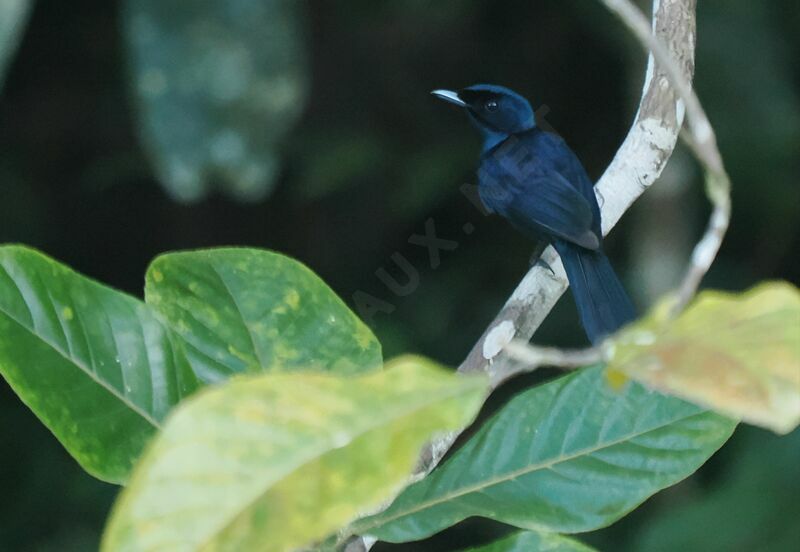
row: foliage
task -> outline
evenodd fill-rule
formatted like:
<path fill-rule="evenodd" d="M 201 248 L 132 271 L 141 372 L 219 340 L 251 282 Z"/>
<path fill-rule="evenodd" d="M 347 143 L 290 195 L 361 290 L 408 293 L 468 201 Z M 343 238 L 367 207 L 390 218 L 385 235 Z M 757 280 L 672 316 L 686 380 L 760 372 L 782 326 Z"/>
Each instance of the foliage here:
<path fill-rule="evenodd" d="M 122 482 L 145 443 L 155 432 L 170 408 L 182 398 L 196 390 L 199 384 L 176 337 L 146 305 L 136 299 L 91 281 L 33 250 L 16 246 L 7 246 L 0 248 L 0 371 L 12 387 L 88 472 L 107 481 Z"/>
<path fill-rule="evenodd" d="M 16 48 L 17 43 L 20 37 L 32 3 L 31 0 L 0 0 L 0 90 L 2 87 L 6 66 L 9 62 Z"/>
<path fill-rule="evenodd" d="M 667 300 L 655 308 L 649 316 L 625 329 L 614 340 L 609 370 L 620 372 L 654 388 L 695 401 L 729 415 L 784 433 L 794 430 L 800 421 L 800 291 L 790 284 L 784 282 L 762 284 L 742 294 L 734 294 L 709 291 L 701 293 L 692 306 L 673 321 L 669 320 L 671 301 Z"/>
<path fill-rule="evenodd" d="M 298 263 L 275 253 L 249 249 L 227 249 L 170 254 L 156 259 L 148 273 L 147 304 L 88 279 L 33 250 L 18 246 L 0 247 L 0 373 L 89 473 L 108 481 L 123 482 L 147 440 L 159 429 L 172 406 L 202 386 L 242 372 L 332 369 L 344 373 L 375 368 L 381 363 L 380 347 L 373 335 L 315 275 Z M 259 286 L 246 285 L 251 277 L 259 277 Z"/>
<path fill-rule="evenodd" d="M 451 363 L 459 361 L 524 271 L 530 245 L 493 219 L 480 219 L 456 189 L 470 179 L 476 144 L 457 119 L 432 107 L 424 91 L 486 78 L 505 82 L 548 106 L 547 120 L 571 143 L 594 176 L 603 168 L 630 124 L 629 97 L 640 89 L 640 57 L 620 33 L 611 33 L 595 3 L 512 2 L 506 10 L 491 2 L 320 3 L 223 1 L 118 4 L 86 0 L 67 4 L 38 3 L 26 31 L 28 0 L 0 0 L 0 242 L 30 242 L 86 273 L 139 296 L 143 267 L 160 250 L 232 243 L 259 244 L 301 258 L 346 298 L 362 288 L 392 303 L 393 313 L 379 315 L 367 348 L 358 347 L 366 329 L 312 272 L 286 258 L 261 252 L 245 273 L 236 272 L 236 250 L 176 253 L 157 259 L 162 269 L 148 271 L 145 302 L 93 282 L 32 251 L 6 247 L 0 256 L 15 276 L 0 270 L 0 373 L 83 466 L 104 480 L 125 481 L 145 442 L 164 436 L 124 404 L 123 363 L 112 371 L 120 343 L 123 361 L 135 361 L 137 384 L 158 365 L 186 377 L 162 383 L 162 403 L 140 401 L 169 425 L 175 401 L 180 411 L 238 381 L 351 378 L 380 364 L 382 352 L 420 351 Z M 743 289 L 762 279 L 798 280 L 797 140 L 800 116 L 795 67 L 800 50 L 795 6 L 734 0 L 724 4 L 700 3 L 696 86 L 714 124 L 734 183 L 735 222 L 707 284 L 720 289 Z M 784 439 L 752 430 L 726 447 L 694 477 L 660 494 L 609 528 L 580 538 L 607 550 L 754 549 L 793 550 L 797 539 L 797 431 Z M 0 502 L 0 549 L 93 550 L 114 489 L 84 475 L 3 382 L 0 386 L 0 463 L 5 501 Z M 677 234 L 697 231 L 691 172 L 683 171 L 672 209 L 663 197 L 627 221 L 608 244 L 634 293 L 659 295 L 642 268 L 657 272 L 688 254 L 674 249 Z M 680 384 L 669 389 L 648 378 L 645 355 L 664 343 L 633 343 L 625 376 L 712 408 L 724 407 L 679 369 Z M 267 81 L 294 98 L 281 113 L 260 111 L 252 93 L 233 99 L 238 71 L 230 59 L 254 61 L 251 83 Z M 420 288 L 412 296 L 391 297 L 375 278 L 377 268 L 396 269 L 389 260 L 397 249 L 420 271 Z M 427 270 L 425 251 L 404 241 L 433 215 L 439 236 L 460 242 L 435 271 Z M 527 530 L 486 546 L 487 550 L 581 549 L 577 542 L 553 533 Z M 103 338 L 95 348 L 105 365 L 93 373 L 77 319 L 100 337 L 113 333 L 102 312 L 118 317 L 124 334 L 159 337 L 137 347 Z M 692 343 L 719 349 L 734 298 L 702 316 L 713 332 L 679 326 Z M 543 342 L 578 345 L 574 313 L 568 304 L 556 310 L 536 337 Z M 510 419 L 508 393 L 533 394 L 586 376 L 578 374 L 539 385 L 520 377 L 491 398 L 496 418 Z M 431 542 L 462 548 L 469 523 L 450 529 L 435 541 L 392 546 L 392 550 L 443 550 Z M 660 261 L 644 267 L 626 252 L 655 228 L 665 234 L 652 253 Z M 632 389 L 688 409 L 693 407 L 630 383 L 615 396 L 598 376 L 599 400 L 624 401 Z M 778 364 L 746 360 L 750 381 L 768 382 Z M 307 117 L 297 126 L 308 89 L 307 49 L 313 62 L 314 93 Z M 258 4 L 275 13 L 243 22 L 235 14 Z M 303 288 L 299 310 L 279 275 Z M 195 22 L 216 18 L 213 32 L 191 34 Z M 252 292 L 263 294 L 263 311 L 245 309 Z M 93 299 L 87 312 L 70 303 L 76 293 Z M 186 79 L 204 84 L 192 92 L 168 85 Z M 261 374 L 260 358 L 289 372 Z M 745 415 L 726 392 L 727 415 Z M 151 35 L 132 18 L 142 14 L 151 19 Z M 213 270 L 235 285 L 227 297 Z M 11 287 L 23 283 L 32 312 Z M 365 477 L 382 462 L 357 464 Z M 176 352 L 169 358 L 139 356 L 159 350 Z M 474 431 L 496 441 L 480 421 Z M 474 223 L 475 233 L 463 236 L 464 222 Z M 351 511 L 334 522 L 342 527 L 353 517 Z M 503 449 L 518 453 L 523 443 L 509 443 Z M 733 348 L 752 336 L 736 333 Z M 273 193 L 268 202 L 240 204 Z M 324 324 L 329 307 L 338 323 Z M 710 412 L 698 418 L 723 420 Z M 472 437 L 463 446 L 479 449 Z"/>
<path fill-rule="evenodd" d="M 227 248 L 166 254 L 155 259 L 146 273 L 145 299 L 183 339 L 192 365 L 204 381 L 219 381 L 234 373 L 260 371 L 288 371 L 307 369 L 351 373 L 379 367 L 382 361 L 380 345 L 372 333 L 318 277 L 302 264 L 276 253 L 244 248 Z"/>
<path fill-rule="evenodd" d="M 362 512 L 375 508 L 397 491 L 416 461 L 420 446 L 436 432 L 459 429 L 472 419 L 483 399 L 487 382 L 481 377 L 459 378 L 421 359 L 405 357 L 388 364 L 385 370 L 354 378 L 324 374 L 294 374 L 241 377 L 201 394 L 178 408 L 140 463 L 127 489 L 122 493 L 108 526 L 103 551 L 173 550 L 293 550 L 327 536 Z"/>
<path fill-rule="evenodd" d="M 472 418 L 485 397 L 483 379 L 451 376 L 419 359 L 403 358 L 378 371 L 381 349 L 372 335 L 314 274 L 298 263 L 275 253 L 250 249 L 219 249 L 167 254 L 156 259 L 147 272 L 145 303 L 92 281 L 33 250 L 18 246 L 0 247 L 0 372 L 88 472 L 109 480 L 124 482 L 132 463 L 138 465 L 112 516 L 104 543 L 105 550 L 152 550 L 170 546 L 186 550 L 260 548 L 289 551 L 325 538 L 396 493 L 411 470 L 420 447 L 438 431 L 459 429 Z M 782 335 L 785 316 L 796 314 L 796 290 L 787 284 L 747 293 L 742 300 L 702 296 L 680 319 L 668 325 L 657 313 L 625 329 L 613 341 L 616 353 L 609 368 L 588 368 L 525 391 L 509 402 L 437 471 L 406 489 L 384 512 L 353 522 L 341 535 L 367 535 L 393 542 L 419 540 L 471 516 L 482 516 L 532 531 L 584 532 L 611 524 L 657 491 L 690 475 L 729 438 L 736 423 L 676 398 L 661 395 L 631 381 L 615 390 L 608 375 L 623 371 L 656 386 L 662 381 L 645 378 L 655 355 L 663 372 L 677 373 L 690 357 L 669 352 L 699 335 L 706 346 L 736 350 L 737 343 L 725 330 L 700 332 L 724 314 L 723 329 L 735 328 L 737 338 L 747 337 L 747 368 L 757 377 L 783 359 L 782 347 L 794 347 L 792 334 Z M 695 370 L 681 378 L 678 390 L 700 388 L 717 355 L 699 356 Z M 187 401 L 167 418 L 172 408 L 203 385 L 220 382 L 244 373 Z M 783 411 L 766 411 L 757 420 L 782 420 Z M 158 429 L 159 433 L 142 459 L 140 450 Z M 798 390 L 789 389 L 783 402 L 797 400 Z M 777 373 L 791 371 L 790 360 Z"/>
<path fill-rule="evenodd" d="M 140 133 L 162 183 L 175 198 L 184 201 L 195 201 L 207 195 L 215 181 L 226 194 L 245 200 L 261 199 L 271 192 L 279 169 L 278 142 L 299 116 L 305 100 L 306 79 L 302 42 L 302 11 L 299 3 L 287 0 L 225 2 L 218 0 L 187 0 L 165 3 L 158 0 L 126 0 L 124 22 L 130 58 L 131 78 L 139 112 Z M 259 126 L 251 125 L 253 118 L 262 122 Z"/>
<path fill-rule="evenodd" d="M 386 511 L 355 523 L 353 531 L 393 542 L 419 540 L 470 516 L 484 516 L 525 529 L 559 532 L 584 532 L 611 524 L 655 492 L 690 475 L 729 438 L 735 423 L 682 401 L 652 392 L 635 383 L 618 393 L 610 387 L 601 366 L 571 374 L 516 395 L 440 468 L 402 493 Z"/>
<path fill-rule="evenodd" d="M 138 465 L 112 516 L 103 546 L 107 550 L 150 550 L 171 546 L 186 550 L 260 548 L 291 550 L 324 539 L 397 492 L 411 469 L 420 448 L 436 432 L 459 429 L 473 417 L 484 398 L 486 385 L 481 378 L 455 377 L 409 356 L 380 369 L 380 348 L 372 334 L 316 276 L 300 264 L 273 252 L 233 248 L 173 253 L 156 258 L 147 272 L 145 303 L 90 280 L 31 249 L 7 245 L 0 249 L 0 346 L 0 372 L 86 469 L 101 478 L 123 482 L 133 462 Z M 690 475 L 728 439 L 736 423 L 721 416 L 630 382 L 616 390 L 608 374 L 624 371 L 652 385 L 654 380 L 642 377 L 655 354 L 664 372 L 676 372 L 689 361 L 685 355 L 658 353 L 700 335 L 706 347 L 738 345 L 725 331 L 699 332 L 717 318 L 749 341 L 747 365 L 755 376 L 764 372 L 765 359 L 783 359 L 780 347 L 794 345 L 780 316 L 796 314 L 796 289 L 786 284 L 749 292 L 740 299 L 701 297 L 679 320 L 668 325 L 657 313 L 626 328 L 613 341 L 616 353 L 609 368 L 588 368 L 522 392 L 485 423 L 444 465 L 403 492 L 385 511 L 353 522 L 341 533 L 373 536 L 391 542 L 419 540 L 467 518 L 480 515 L 535 532 L 585 532 L 613 523 L 655 492 Z M 716 353 L 681 379 L 680 390 L 702 383 L 707 363 Z M 186 401 L 167 417 L 173 407 L 205 384 L 221 382 L 241 374 Z M 507 546 L 545 536 L 511 538 Z M 760 419 L 781 419 L 782 412 L 767 412 Z M 140 460 L 142 446 L 161 430 Z M 769 342 L 773 357 L 758 353 Z M 786 400 L 796 400 L 798 392 L 789 390 Z"/>

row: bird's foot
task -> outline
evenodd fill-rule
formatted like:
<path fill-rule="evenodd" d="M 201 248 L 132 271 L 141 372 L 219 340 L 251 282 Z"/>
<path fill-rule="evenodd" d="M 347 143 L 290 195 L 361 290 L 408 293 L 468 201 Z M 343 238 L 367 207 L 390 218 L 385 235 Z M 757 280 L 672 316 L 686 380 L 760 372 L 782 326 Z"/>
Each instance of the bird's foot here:
<path fill-rule="evenodd" d="M 554 271 L 548 262 L 543 259 L 544 258 L 539 257 L 532 265 L 537 265 L 543 268 L 548 271 L 549 271 L 552 276 L 556 276 Z"/>
<path fill-rule="evenodd" d="M 545 249 L 547 244 L 543 241 L 539 241 L 536 246 L 530 257 L 529 262 L 529 266 L 532 267 L 536 265 L 539 265 L 548 270 L 554 274 L 553 270 L 547 262 L 542 259 L 542 255 Z"/>

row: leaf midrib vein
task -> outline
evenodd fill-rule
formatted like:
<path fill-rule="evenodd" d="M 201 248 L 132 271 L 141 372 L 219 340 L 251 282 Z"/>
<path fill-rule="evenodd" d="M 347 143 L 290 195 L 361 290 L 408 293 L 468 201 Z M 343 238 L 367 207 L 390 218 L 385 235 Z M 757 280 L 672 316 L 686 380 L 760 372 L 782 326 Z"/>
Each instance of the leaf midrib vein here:
<path fill-rule="evenodd" d="M 222 274 L 212 262 L 209 262 L 209 266 L 216 275 L 236 308 L 251 343 L 255 357 L 260 367 L 264 369 L 268 367 L 264 363 L 261 353 L 257 345 L 256 339 L 252 329 L 249 324 L 249 321 L 245 318 L 244 313 L 237 299 Z"/>
<path fill-rule="evenodd" d="M 155 419 L 111 385 L 99 378 L 97 374 L 91 370 L 82 362 L 79 359 L 71 357 L 57 345 L 44 337 L 18 319 L 0 304 L 0 312 L 6 316 L 12 321 L 48 346 L 71 364 L 75 366 L 101 387 L 126 405 L 155 428 L 160 429 L 160 424 Z"/>
<path fill-rule="evenodd" d="M 490 487 L 504 483 L 536 471 L 549 469 L 556 465 L 585 455 L 589 455 L 599 451 L 631 440 L 651 432 L 659 430 L 667 426 L 704 413 L 696 412 L 696 413 L 674 419 L 666 423 L 602 444 L 579 450 L 574 453 L 566 455 L 561 455 L 548 461 L 530 465 L 460 489 L 446 494 L 436 499 L 420 503 L 415 507 L 398 513 L 389 517 L 378 519 L 378 523 L 369 524 L 364 527 L 358 527 L 358 534 L 366 534 L 368 530 L 388 524 L 401 518 L 406 517 L 448 501 L 459 498 L 468 494 L 482 491 Z"/>

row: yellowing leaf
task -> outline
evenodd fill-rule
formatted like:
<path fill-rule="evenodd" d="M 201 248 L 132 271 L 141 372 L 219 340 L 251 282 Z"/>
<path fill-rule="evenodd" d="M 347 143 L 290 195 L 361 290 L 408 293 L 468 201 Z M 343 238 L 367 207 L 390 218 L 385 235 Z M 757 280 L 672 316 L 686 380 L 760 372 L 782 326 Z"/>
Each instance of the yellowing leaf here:
<path fill-rule="evenodd" d="M 416 461 L 420 447 L 437 432 L 459 429 L 472 419 L 482 404 L 487 388 L 486 378 L 457 376 L 417 357 L 403 357 L 388 364 L 385 370 L 357 377 L 336 376 L 322 373 L 266 374 L 233 378 L 223 386 L 206 390 L 180 405 L 168 419 L 165 428 L 146 453 L 116 505 L 104 537 L 102 550 L 115 552 L 160 550 L 181 551 L 245 550 L 286 551 L 313 544 L 392 497 L 405 482 Z"/>
<path fill-rule="evenodd" d="M 149 267 L 146 278 L 145 299 L 186 342 L 187 356 L 201 379 L 206 382 L 215 382 L 240 372 L 313 370 L 352 374 L 382 366 L 381 345 L 369 329 L 320 278 L 300 262 L 275 252 L 249 248 L 215 248 L 167 253 L 156 258 Z"/>
<path fill-rule="evenodd" d="M 788 433 L 800 423 L 800 291 L 789 283 L 774 282 L 760 285 L 742 294 L 734 294 L 712 291 L 703 292 L 691 306 L 674 321 L 666 321 L 670 302 L 664 301 L 647 317 L 623 330 L 614 340 L 608 369 L 620 372 L 655 389 L 681 397 L 720 412 L 781 433 Z"/>

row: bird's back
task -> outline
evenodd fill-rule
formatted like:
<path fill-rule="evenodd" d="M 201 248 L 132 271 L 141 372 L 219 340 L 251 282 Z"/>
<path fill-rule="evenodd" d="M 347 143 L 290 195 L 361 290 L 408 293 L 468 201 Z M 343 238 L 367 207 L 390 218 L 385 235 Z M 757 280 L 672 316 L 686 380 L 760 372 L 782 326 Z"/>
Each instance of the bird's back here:
<path fill-rule="evenodd" d="M 578 158 L 559 136 L 535 128 L 528 131 L 510 136 L 498 145 L 482 154 L 479 171 L 479 189 L 482 200 L 487 207 L 507 218 L 517 227 L 510 209 L 526 201 L 536 201 L 538 195 L 554 189 L 567 188 L 555 201 L 565 214 L 574 210 L 577 203 L 585 203 L 591 213 L 590 228 L 600 241 L 600 213 L 592 183 Z"/>

